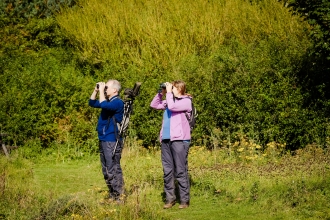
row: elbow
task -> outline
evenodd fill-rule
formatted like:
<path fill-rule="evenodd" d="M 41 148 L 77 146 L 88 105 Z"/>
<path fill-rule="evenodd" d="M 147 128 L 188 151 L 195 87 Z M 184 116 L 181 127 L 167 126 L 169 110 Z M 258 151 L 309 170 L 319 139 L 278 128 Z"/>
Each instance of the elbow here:
<path fill-rule="evenodd" d="M 153 109 L 158 109 L 157 106 L 151 105 L 149 106 Z"/>
<path fill-rule="evenodd" d="M 153 102 L 151 102 L 150 107 L 153 108 L 157 108 L 158 104 L 159 103 Z"/>

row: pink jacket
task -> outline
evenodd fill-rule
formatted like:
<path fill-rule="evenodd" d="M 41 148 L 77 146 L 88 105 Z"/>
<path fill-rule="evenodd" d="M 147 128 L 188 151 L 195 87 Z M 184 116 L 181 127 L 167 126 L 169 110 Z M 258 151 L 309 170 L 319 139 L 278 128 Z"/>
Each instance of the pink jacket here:
<path fill-rule="evenodd" d="M 188 121 L 185 114 L 186 112 L 190 113 L 192 109 L 191 104 L 191 99 L 186 96 L 185 95 L 179 98 L 176 98 L 174 102 L 172 93 L 166 93 L 166 100 L 162 100 L 162 94 L 158 93 L 153 99 L 150 105 L 153 108 L 159 110 L 165 110 L 167 106 L 172 113 L 170 120 L 170 141 L 179 140 L 189 140 L 191 139 L 189 122 Z M 160 141 L 162 140 L 163 122 L 162 123 L 162 127 L 160 133 Z"/>

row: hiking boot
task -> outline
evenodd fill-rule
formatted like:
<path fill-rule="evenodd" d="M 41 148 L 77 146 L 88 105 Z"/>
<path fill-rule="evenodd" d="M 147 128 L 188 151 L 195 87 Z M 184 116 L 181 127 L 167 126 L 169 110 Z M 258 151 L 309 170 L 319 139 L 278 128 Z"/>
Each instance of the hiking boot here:
<path fill-rule="evenodd" d="M 184 209 L 189 207 L 189 202 L 183 202 L 179 205 L 179 209 Z"/>
<path fill-rule="evenodd" d="M 175 205 L 176 201 L 175 203 L 175 200 L 171 202 L 167 202 L 163 207 L 164 209 L 168 209 Z"/>

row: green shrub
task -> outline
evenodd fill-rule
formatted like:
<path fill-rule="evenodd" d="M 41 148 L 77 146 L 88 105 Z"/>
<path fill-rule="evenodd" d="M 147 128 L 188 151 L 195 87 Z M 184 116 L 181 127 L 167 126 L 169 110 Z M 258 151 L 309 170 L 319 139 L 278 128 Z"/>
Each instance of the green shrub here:
<path fill-rule="evenodd" d="M 3 71 L 1 78 L 1 84 L 3 85 L 0 90 L 1 94 L 0 102 L 1 114 L 0 114 L 2 130 L 10 134 L 11 140 L 17 142 L 18 145 L 22 145 L 26 141 L 30 139 L 39 139 L 44 146 L 55 140 L 59 142 L 65 141 L 66 132 L 71 132 L 76 135 L 78 140 L 88 140 L 94 127 L 89 127 L 90 125 L 84 121 L 89 121 L 88 116 L 91 109 L 87 108 L 88 92 L 85 88 L 88 88 L 90 79 L 74 69 L 74 66 L 69 63 L 65 64 L 59 60 L 70 60 L 70 56 L 63 51 L 59 51 L 53 54 L 49 54 L 42 57 L 36 56 L 27 56 L 21 55 L 14 58 L 7 57 L 0 60 L 0 66 Z M 79 137 L 76 131 L 79 127 Z M 89 131 L 84 133 L 81 131 Z"/>
<path fill-rule="evenodd" d="M 54 12 L 59 11 L 61 7 L 67 6 L 68 7 L 74 6 L 76 2 L 75 0 L 49 0 L 45 1 L 39 0 L 24 1 L 6 0 L 2 0 L 0 4 L 0 16 L 5 16 L 12 17 L 18 19 L 28 19 L 34 17 L 39 17 L 39 18 L 52 16 Z"/>

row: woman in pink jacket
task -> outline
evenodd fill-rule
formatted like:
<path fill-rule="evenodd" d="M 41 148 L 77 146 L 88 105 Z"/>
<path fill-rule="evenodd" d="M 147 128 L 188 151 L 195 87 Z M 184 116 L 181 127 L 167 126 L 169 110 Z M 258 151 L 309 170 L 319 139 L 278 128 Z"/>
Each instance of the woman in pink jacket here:
<path fill-rule="evenodd" d="M 180 201 L 179 209 L 181 209 L 189 207 L 190 195 L 190 186 L 188 174 L 188 160 L 187 162 L 190 141 L 191 137 L 190 132 L 191 134 L 189 123 L 186 117 L 189 117 L 192 110 L 191 97 L 185 93 L 186 89 L 186 86 L 184 82 L 179 80 L 172 83 L 165 82 L 166 89 L 164 89 L 154 97 L 150 105 L 153 108 L 159 110 L 164 110 L 162 126 L 160 133 L 161 149 L 161 156 L 164 175 L 164 190 L 166 197 L 166 202 L 163 209 L 171 208 L 176 203 L 175 186 L 175 179 L 177 180 L 179 189 Z M 162 100 L 164 95 L 166 95 L 166 99 Z"/>

